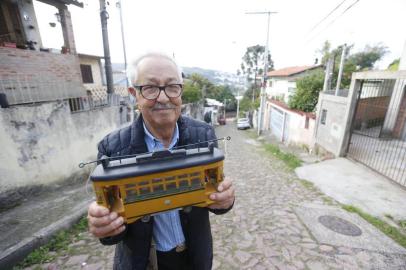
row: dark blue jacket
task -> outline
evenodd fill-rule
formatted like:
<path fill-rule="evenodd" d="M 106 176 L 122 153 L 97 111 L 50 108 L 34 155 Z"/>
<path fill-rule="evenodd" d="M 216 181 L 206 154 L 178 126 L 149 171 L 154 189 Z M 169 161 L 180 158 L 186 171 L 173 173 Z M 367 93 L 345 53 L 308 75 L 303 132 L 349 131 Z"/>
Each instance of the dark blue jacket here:
<path fill-rule="evenodd" d="M 103 244 L 108 245 L 117 244 L 115 253 L 114 264 L 114 270 L 120 270 L 147 269 L 153 226 L 153 217 L 147 223 L 139 220 L 127 226 L 125 231 L 117 236 L 100 239 Z M 180 216 L 183 232 L 185 237 L 189 255 L 194 269 L 203 270 L 211 270 L 213 257 L 212 238 L 209 217 L 209 211 L 217 214 L 221 214 L 225 213 L 231 209 L 221 210 L 213 210 L 206 208 L 192 207 L 192 211 L 188 212 L 180 211 Z M 98 159 L 103 155 L 112 157 L 122 155 L 127 155 L 147 152 L 147 147 L 144 140 L 144 133 L 142 115 L 132 123 L 132 125 L 115 131 L 106 136 L 98 145 Z M 179 139 L 178 146 L 211 140 L 216 138 L 214 130 L 210 125 L 187 117 L 182 116 L 178 119 L 179 135 Z M 207 146 L 207 144 L 202 144 L 201 147 Z"/>

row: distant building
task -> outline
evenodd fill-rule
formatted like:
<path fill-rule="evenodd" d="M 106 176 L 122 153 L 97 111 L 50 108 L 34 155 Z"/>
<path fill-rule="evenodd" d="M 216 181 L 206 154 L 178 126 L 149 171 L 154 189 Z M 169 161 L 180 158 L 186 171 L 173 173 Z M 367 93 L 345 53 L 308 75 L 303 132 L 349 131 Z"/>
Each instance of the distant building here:
<path fill-rule="evenodd" d="M 285 102 L 286 103 L 288 102 L 290 97 L 296 92 L 296 81 L 301 78 L 308 75 L 312 72 L 318 70 L 320 70 L 324 67 L 321 65 L 315 65 L 313 66 L 299 66 L 289 67 L 269 72 L 267 78 L 268 78 L 267 83 L 266 92 L 268 97 L 277 99 Z"/>

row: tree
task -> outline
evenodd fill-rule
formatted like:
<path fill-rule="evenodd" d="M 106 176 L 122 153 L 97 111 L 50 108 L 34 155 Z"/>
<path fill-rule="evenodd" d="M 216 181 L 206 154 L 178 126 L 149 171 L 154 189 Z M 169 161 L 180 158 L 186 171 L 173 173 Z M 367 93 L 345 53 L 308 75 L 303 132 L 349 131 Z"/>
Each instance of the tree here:
<path fill-rule="evenodd" d="M 262 75 L 263 71 L 265 56 L 265 46 L 256 45 L 248 47 L 243 57 L 242 56 L 243 63 L 241 63 L 241 69 L 243 74 L 246 75 L 248 82 L 252 81 L 252 73 L 254 76 L 254 85 L 256 85 L 256 81 L 257 75 Z M 272 70 L 274 65 L 271 58 L 271 54 L 268 51 L 268 72 Z"/>
<path fill-rule="evenodd" d="M 391 71 L 395 71 L 399 70 L 400 58 L 393 60 L 391 64 L 390 63 L 387 69 Z"/>
<path fill-rule="evenodd" d="M 324 73 L 321 71 L 315 71 L 310 75 L 306 76 L 296 81 L 296 85 L 297 89 L 295 93 L 289 100 L 289 104 L 288 104 L 290 108 L 299 110 L 307 112 L 313 112 L 317 104 L 318 100 L 319 92 L 322 90 L 324 81 Z"/>
<path fill-rule="evenodd" d="M 352 54 L 350 52 L 354 45 L 347 46 L 346 58 L 343 70 L 343 74 L 341 82 L 341 88 L 349 88 L 351 82 L 352 72 L 363 71 L 373 69 L 375 63 L 381 59 L 384 55 L 388 53 L 387 47 L 381 44 L 378 44 L 373 46 L 367 45 L 362 51 Z M 325 65 L 327 61 L 330 57 L 335 57 L 334 65 L 334 69 L 332 79 L 332 86 L 336 85 L 339 69 L 343 47 L 339 46 L 331 51 L 331 45 L 329 41 L 325 41 L 321 49 L 316 52 L 321 54 L 322 61 L 320 62 Z"/>
<path fill-rule="evenodd" d="M 185 90 L 184 88 L 183 98 L 185 101 L 196 102 L 197 98 L 199 100 L 203 98 L 210 98 L 215 99 L 223 103 L 226 98 L 227 100 L 227 109 L 232 110 L 236 109 L 236 100 L 233 94 L 232 95 L 231 87 L 227 85 L 215 85 L 202 75 L 194 73 L 187 77 L 187 80 L 185 84 Z"/>
<path fill-rule="evenodd" d="M 184 86 L 183 94 L 182 95 L 182 99 L 183 103 L 187 104 L 188 103 L 195 103 L 200 101 L 202 97 L 202 94 L 200 89 L 190 81 L 185 81 Z"/>

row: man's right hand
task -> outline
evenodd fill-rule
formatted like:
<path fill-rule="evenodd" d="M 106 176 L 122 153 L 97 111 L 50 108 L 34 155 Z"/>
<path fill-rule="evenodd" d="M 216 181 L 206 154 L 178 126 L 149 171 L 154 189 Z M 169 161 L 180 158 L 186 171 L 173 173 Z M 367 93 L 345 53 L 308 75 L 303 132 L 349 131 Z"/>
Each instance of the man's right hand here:
<path fill-rule="evenodd" d="M 118 216 L 117 212 L 111 212 L 105 207 L 98 205 L 95 201 L 89 205 L 87 220 L 88 219 L 89 230 L 91 234 L 98 238 L 102 238 L 107 237 L 114 236 L 119 234 L 125 230 L 124 220 L 123 217 Z"/>

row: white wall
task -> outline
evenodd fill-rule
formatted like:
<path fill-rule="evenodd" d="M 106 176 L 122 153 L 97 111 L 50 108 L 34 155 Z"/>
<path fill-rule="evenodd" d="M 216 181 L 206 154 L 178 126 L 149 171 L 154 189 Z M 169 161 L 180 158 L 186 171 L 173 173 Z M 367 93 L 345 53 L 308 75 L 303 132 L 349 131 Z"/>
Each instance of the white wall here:
<path fill-rule="evenodd" d="M 343 97 L 331 95 L 320 93 L 317 114 L 317 122 L 316 126 L 315 137 L 316 143 L 322 147 L 326 150 L 332 153 L 336 156 L 339 156 L 341 151 L 342 143 L 347 123 L 348 117 L 346 117 L 349 104 L 349 100 L 347 97 Z M 327 111 L 325 124 L 321 124 L 321 116 L 323 109 Z"/>
<path fill-rule="evenodd" d="M 270 122 L 274 116 L 272 116 L 272 107 L 277 109 L 283 112 L 285 124 L 283 124 L 285 127 L 284 134 L 282 134 L 280 140 L 287 135 L 287 141 L 283 142 L 287 144 L 302 145 L 306 145 L 311 148 L 314 146 L 314 136 L 315 119 L 312 118 L 305 113 L 301 113 L 293 111 L 268 101 L 267 103 L 264 120 L 264 129 L 271 130 Z M 308 118 L 309 125 L 308 128 L 305 128 L 306 118 Z"/>
<path fill-rule="evenodd" d="M 18 106 L 0 110 L 0 139 L 2 147 L 0 154 L 0 193 L 16 188 L 37 185 L 45 185 L 54 183 L 68 178 L 76 173 L 84 171 L 77 166 L 81 162 L 95 159 L 97 152 L 97 144 L 105 135 L 118 127 L 119 123 L 119 107 L 107 107 L 102 109 L 71 114 L 67 102 L 54 102 L 31 106 Z"/>
<path fill-rule="evenodd" d="M 405 42 L 402 55 L 400 59 L 399 68 L 399 70 L 406 70 L 406 40 Z"/>

